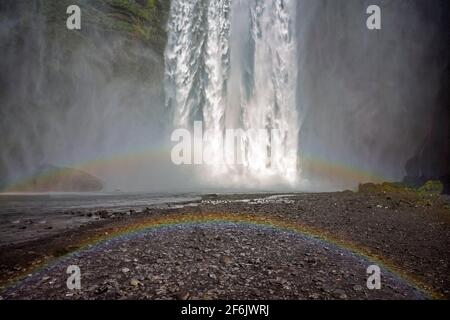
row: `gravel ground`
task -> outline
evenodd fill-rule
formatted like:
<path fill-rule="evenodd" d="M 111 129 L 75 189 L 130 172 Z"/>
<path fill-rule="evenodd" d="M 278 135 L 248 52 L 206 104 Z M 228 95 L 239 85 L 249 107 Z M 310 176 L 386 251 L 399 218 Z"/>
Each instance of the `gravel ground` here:
<path fill-rule="evenodd" d="M 231 299 L 415 299 L 427 298 L 408 284 L 386 270 L 382 271 L 382 290 L 370 290 L 366 288 L 366 267 L 372 263 L 343 249 L 301 235 L 247 225 L 219 224 L 176 227 L 116 239 L 87 251 L 78 251 L 72 256 L 65 255 L 76 250 L 84 240 L 140 221 L 175 215 L 217 215 L 265 217 L 316 229 L 339 240 L 354 244 L 371 256 L 377 256 L 405 274 L 434 297 L 448 299 L 450 286 L 448 274 L 450 257 L 450 220 L 449 199 L 438 196 L 422 199 L 400 194 L 342 192 L 338 193 L 274 195 L 212 195 L 203 197 L 203 202 L 160 208 L 148 208 L 120 214 L 106 212 L 80 212 L 66 217 L 88 218 L 88 222 L 74 229 L 48 232 L 43 228 L 34 240 L 13 242 L 0 246 L 0 282 L 5 290 L 0 295 L 2 299 Z M 80 266 L 82 273 L 82 290 L 73 292 L 66 289 L 66 268 L 70 263 Z M 52 262 L 50 267 L 38 273 L 32 270 L 45 262 Z M 20 276 L 29 273 L 33 274 L 14 286 L 8 286 Z M 63 261 L 55 264 L 51 261 L 62 257 Z M 16 238 L 20 241 L 20 229 Z"/>
<path fill-rule="evenodd" d="M 214 224 L 183 227 L 171 227 L 131 237 L 110 241 L 100 246 L 66 259 L 54 266 L 32 276 L 3 295 L 7 299 L 218 299 L 422 299 L 422 295 L 415 289 L 383 270 L 382 290 L 368 290 L 366 286 L 366 269 L 371 263 L 358 256 L 324 243 L 292 233 L 263 228 L 234 224 Z M 82 289 L 73 293 L 66 288 L 66 268 L 70 265 L 79 265 L 82 275 Z"/>

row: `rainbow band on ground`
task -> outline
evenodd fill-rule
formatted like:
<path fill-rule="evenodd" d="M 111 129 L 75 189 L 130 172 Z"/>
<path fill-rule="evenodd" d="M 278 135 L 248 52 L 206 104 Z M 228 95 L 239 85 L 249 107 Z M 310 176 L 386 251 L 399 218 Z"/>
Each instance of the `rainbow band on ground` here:
<path fill-rule="evenodd" d="M 280 231 L 290 232 L 311 238 L 319 241 L 325 244 L 330 244 L 350 252 L 383 268 L 398 278 L 416 289 L 427 297 L 434 299 L 439 299 L 443 298 L 442 294 L 433 291 L 432 288 L 413 275 L 406 272 L 393 262 L 367 248 L 354 243 L 336 238 L 329 233 L 318 229 L 295 222 L 285 221 L 268 216 L 243 214 L 205 213 L 197 214 L 169 214 L 163 217 L 148 218 L 125 226 L 111 228 L 103 230 L 101 234 L 89 236 L 78 244 L 76 250 L 64 256 L 44 262 L 27 273 L 38 273 L 44 269 L 64 260 L 75 254 L 79 254 L 86 250 L 90 250 L 107 242 L 121 237 L 141 234 L 147 232 L 174 226 L 190 226 L 205 225 L 213 223 L 231 223 L 258 227 L 263 228 L 269 228 Z M 19 283 L 27 276 L 22 275 L 11 281 L 9 285 L 2 287 L 5 289 Z"/>

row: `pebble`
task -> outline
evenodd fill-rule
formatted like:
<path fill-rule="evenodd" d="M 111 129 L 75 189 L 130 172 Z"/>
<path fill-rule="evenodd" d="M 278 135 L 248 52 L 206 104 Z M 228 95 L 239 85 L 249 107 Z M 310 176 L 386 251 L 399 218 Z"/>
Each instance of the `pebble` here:
<path fill-rule="evenodd" d="M 178 300 L 188 300 L 190 296 L 189 292 L 185 291 L 181 291 L 179 292 L 175 295 L 175 298 Z"/>
<path fill-rule="evenodd" d="M 355 291 L 359 291 L 358 292 L 363 290 L 363 287 L 360 285 L 355 285 L 354 287 L 353 285 L 353 290 Z"/>
<path fill-rule="evenodd" d="M 141 283 L 139 280 L 135 279 L 131 279 L 130 281 L 130 285 L 132 285 L 132 286 L 136 287 L 142 284 Z"/>
<path fill-rule="evenodd" d="M 92 272 L 84 274 L 84 283 L 94 283 L 100 290 L 76 292 L 76 297 L 89 299 L 122 297 L 133 299 L 137 298 L 190 300 L 198 298 L 211 299 L 225 299 L 229 298 L 246 299 L 268 298 L 273 299 L 321 299 L 396 298 L 400 296 L 386 285 L 386 291 L 364 291 L 364 273 L 360 273 L 358 262 L 351 257 L 344 254 L 333 246 L 310 243 L 297 236 L 258 228 L 238 226 L 222 227 L 212 225 L 207 227 L 187 228 L 175 228 L 151 233 L 142 238 L 131 238 L 107 247 L 103 250 L 82 253 L 86 269 Z M 50 297 L 63 297 L 68 293 L 64 282 L 53 281 L 53 276 L 59 279 L 65 273 L 65 269 L 58 269 L 56 273 L 48 273 L 51 277 L 41 279 L 54 282 Z M 30 285 L 17 295 L 41 298 L 40 294 L 48 294 L 50 284 L 42 285 L 38 277 L 36 286 Z M 411 296 L 409 289 L 400 286 L 399 292 Z M 105 277 L 112 280 L 105 286 Z M 39 285 L 46 289 L 39 292 Z M 80 262 L 74 258 L 74 265 Z"/>
<path fill-rule="evenodd" d="M 227 256 L 222 256 L 221 258 L 221 262 L 226 265 L 230 265 L 233 261 L 231 257 Z"/>

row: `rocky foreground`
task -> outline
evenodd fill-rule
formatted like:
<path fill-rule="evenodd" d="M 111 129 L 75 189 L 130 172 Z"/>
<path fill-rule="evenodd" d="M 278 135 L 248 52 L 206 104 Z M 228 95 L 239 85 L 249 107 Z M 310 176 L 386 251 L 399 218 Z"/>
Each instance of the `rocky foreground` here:
<path fill-rule="evenodd" d="M 208 195 L 200 201 L 164 208 L 158 207 L 119 213 L 111 213 L 104 210 L 93 212 L 66 212 L 60 216 L 84 222 L 73 229 L 58 229 L 58 224 L 50 231 L 44 226 L 36 224 L 33 228 L 42 228 L 41 233 L 26 241 L 8 241 L 0 245 L 0 279 L 3 289 L 0 293 L 1 299 L 406 299 L 449 298 L 450 283 L 448 275 L 450 256 L 450 199 L 425 190 L 418 192 L 390 187 L 371 186 L 356 193 L 350 192 L 315 194 L 264 195 Z M 175 224 L 136 233 L 125 232 L 119 237 L 107 237 L 130 225 L 138 226 L 172 217 L 196 217 L 196 222 L 205 216 L 204 223 Z M 369 265 L 382 262 L 382 289 L 369 291 L 366 286 L 366 270 Z M 79 266 L 82 274 L 81 290 L 68 290 L 66 269 L 70 264 Z M 278 221 L 280 225 L 299 226 L 310 235 L 281 228 L 238 222 L 243 215 L 250 221 Z M 22 232 L 31 232 L 16 225 L 17 240 Z M 213 217 L 228 217 L 221 220 Z"/>

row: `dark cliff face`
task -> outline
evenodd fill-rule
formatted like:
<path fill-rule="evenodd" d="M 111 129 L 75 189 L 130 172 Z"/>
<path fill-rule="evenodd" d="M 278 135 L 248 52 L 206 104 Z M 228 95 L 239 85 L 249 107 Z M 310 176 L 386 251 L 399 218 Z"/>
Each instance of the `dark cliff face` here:
<path fill-rule="evenodd" d="M 441 9 L 438 15 L 434 14 L 428 10 L 423 10 L 423 14 L 429 16 L 426 18 L 438 21 L 440 33 L 436 40 L 439 45 L 434 58 L 443 62 L 443 71 L 440 81 L 439 92 L 435 100 L 429 109 L 434 110 L 432 120 L 429 124 L 429 130 L 426 137 L 420 145 L 415 154 L 406 164 L 406 173 L 405 182 L 416 186 L 422 184 L 428 180 L 441 180 L 444 184 L 444 193 L 450 193 L 450 46 L 448 42 L 450 38 L 450 3 L 447 1 L 438 1 Z M 423 9 L 427 8 L 426 4 L 422 4 Z"/>
<path fill-rule="evenodd" d="M 449 79 L 450 75 L 450 64 L 449 64 L 443 77 L 441 90 L 436 102 L 437 109 L 435 110 L 433 119 L 429 133 L 413 158 L 408 161 L 406 165 L 407 176 L 405 178 L 405 182 L 415 186 L 420 185 L 429 180 L 441 180 L 444 184 L 444 193 L 450 193 L 450 90 L 450 83 Z"/>
<path fill-rule="evenodd" d="M 448 40 L 449 40 L 448 14 L 450 2 L 446 0 L 424 1 L 418 0 L 374 1 L 347 0 L 318 0 L 314 1 L 301 1 L 298 13 L 304 15 L 306 19 L 299 19 L 298 32 L 302 37 L 299 53 L 299 87 L 300 107 L 306 108 L 300 135 L 300 155 L 302 159 L 304 175 L 312 181 L 318 179 L 338 185 L 347 179 L 349 186 L 358 181 L 401 181 L 406 175 L 417 177 L 423 172 L 428 172 L 424 177 L 443 177 L 448 174 L 448 91 L 448 72 L 444 72 L 449 62 Z M 382 12 L 382 30 L 369 32 L 365 24 L 365 10 L 370 3 L 380 5 Z M 324 163 L 316 166 L 317 157 Z"/>

